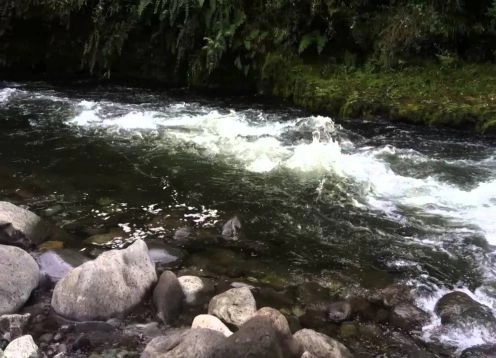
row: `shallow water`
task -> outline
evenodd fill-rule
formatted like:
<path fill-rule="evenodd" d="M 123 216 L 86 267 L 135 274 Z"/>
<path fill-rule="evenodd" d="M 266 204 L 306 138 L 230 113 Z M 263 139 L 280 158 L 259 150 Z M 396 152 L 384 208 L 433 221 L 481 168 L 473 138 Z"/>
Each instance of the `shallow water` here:
<path fill-rule="evenodd" d="M 199 238 L 218 237 L 224 222 L 237 215 L 243 225 L 238 240 L 217 240 L 193 249 L 195 259 L 217 260 L 213 251 L 227 246 L 242 254 L 242 259 L 249 263 L 242 275 L 262 281 L 281 284 L 311 279 L 338 281 L 349 290 L 381 288 L 397 281 L 409 282 L 417 287 L 418 305 L 432 312 L 436 297 L 453 289 L 464 290 L 496 311 L 496 141 L 442 129 L 430 129 L 377 121 L 354 121 L 335 123 L 329 117 L 313 116 L 284 106 L 261 104 L 254 99 L 204 98 L 189 94 L 113 86 L 92 86 L 79 84 L 57 87 L 41 84 L 3 83 L 0 88 L 0 199 L 26 205 L 41 215 L 48 216 L 79 238 L 78 248 L 87 246 L 82 241 L 92 233 L 120 229 L 123 237 L 165 240 L 174 243 L 178 236 L 177 229 L 186 228 Z M 480 327 L 461 332 L 439 332 L 439 321 L 434 317 L 421 334 L 425 341 L 439 341 L 459 349 L 496 340 Z"/>

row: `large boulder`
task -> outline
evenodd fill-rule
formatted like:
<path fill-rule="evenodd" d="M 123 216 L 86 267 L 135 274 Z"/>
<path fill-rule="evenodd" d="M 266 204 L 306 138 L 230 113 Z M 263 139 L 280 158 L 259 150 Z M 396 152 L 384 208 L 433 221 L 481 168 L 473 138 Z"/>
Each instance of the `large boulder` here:
<path fill-rule="evenodd" d="M 281 338 L 287 337 L 291 337 L 291 331 L 288 322 L 286 318 L 282 313 L 275 309 L 270 307 L 263 307 L 256 312 L 254 316 L 258 316 L 267 317 L 271 321 L 273 326 Z"/>
<path fill-rule="evenodd" d="M 7 347 L 4 352 L 4 358 L 39 358 L 39 350 L 33 339 L 30 335 L 26 335 L 18 338 L 9 343 Z"/>
<path fill-rule="evenodd" d="M 37 261 L 40 267 L 41 274 L 46 276 L 51 282 L 56 283 L 70 271 L 88 261 L 90 260 L 87 257 L 76 251 L 65 249 L 57 249 L 48 251 L 40 255 L 37 259 Z"/>
<path fill-rule="evenodd" d="M 213 356 L 213 351 L 226 337 L 219 332 L 208 329 L 192 329 L 185 331 L 178 331 L 170 335 L 157 337 L 149 342 L 141 356 L 141 358 L 184 358 L 188 357 L 205 358 L 209 358 Z"/>
<path fill-rule="evenodd" d="M 246 358 L 250 357 L 265 358 L 285 358 L 300 357 L 302 352 L 294 341 L 291 336 L 284 339 L 279 335 L 270 318 L 266 316 L 256 316 L 251 319 L 241 326 L 239 330 L 229 337 L 219 343 L 211 358 L 222 358 L 229 357 Z"/>
<path fill-rule="evenodd" d="M 464 292 L 456 291 L 445 295 L 436 303 L 435 310 L 436 314 L 441 318 L 441 323 L 444 325 L 449 324 L 458 325 L 466 323 L 472 324 L 475 323 L 486 325 L 496 326 L 496 320 L 492 313 L 490 308 L 476 301 Z"/>
<path fill-rule="evenodd" d="M 0 243 L 3 244 L 15 245 L 27 247 L 40 244 L 50 236 L 52 232 L 52 226 L 37 215 L 28 210 L 22 208 L 8 202 L 0 201 Z"/>
<path fill-rule="evenodd" d="M 191 329 L 202 328 L 217 331 L 221 333 L 225 336 L 228 337 L 233 334 L 225 324 L 216 317 L 211 315 L 202 314 L 195 317 L 192 323 Z"/>
<path fill-rule="evenodd" d="M 184 296 L 181 286 L 175 274 L 170 271 L 164 271 L 161 276 L 158 283 L 153 292 L 153 302 L 157 311 L 157 315 L 164 323 L 171 323 L 177 318 L 180 313 Z"/>
<path fill-rule="evenodd" d="M 256 304 L 255 299 L 249 288 L 245 287 L 233 288 L 212 298 L 209 304 L 208 313 L 217 316 L 227 323 L 240 326 L 252 317 L 256 311 Z"/>
<path fill-rule="evenodd" d="M 303 350 L 311 354 L 317 358 L 351 358 L 353 356 L 346 346 L 334 339 L 328 336 L 310 329 L 302 329 L 294 334 L 293 337 Z"/>
<path fill-rule="evenodd" d="M 0 315 L 14 313 L 24 305 L 30 296 L 32 291 L 38 286 L 40 277 L 39 269 L 35 260 L 25 251 L 17 247 L 0 245 Z"/>
<path fill-rule="evenodd" d="M 148 250 L 144 241 L 138 240 L 124 250 L 113 250 L 105 252 L 93 261 L 87 262 L 71 271 L 59 281 L 55 287 L 52 298 L 52 308 L 59 314 L 70 319 L 81 321 L 98 320 L 105 320 L 111 317 L 127 312 L 142 301 L 157 279 L 155 268 L 148 255 Z"/>

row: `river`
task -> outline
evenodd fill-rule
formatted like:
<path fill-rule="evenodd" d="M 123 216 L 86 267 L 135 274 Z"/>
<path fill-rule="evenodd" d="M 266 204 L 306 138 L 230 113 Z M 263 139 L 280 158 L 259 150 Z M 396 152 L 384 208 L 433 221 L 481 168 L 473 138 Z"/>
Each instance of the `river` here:
<path fill-rule="evenodd" d="M 478 344 L 496 342 L 496 338 L 482 326 L 444 332 L 433 311 L 435 300 L 453 289 L 461 290 L 496 311 L 496 140 L 444 129 L 428 128 L 377 120 L 333 121 L 330 117 L 314 116 L 282 104 L 270 104 L 256 98 L 203 97 L 183 92 L 78 83 L 56 86 L 40 83 L 0 83 L 0 199 L 24 205 L 43 216 L 48 216 L 83 241 L 93 227 L 105 232 L 121 232 L 124 238 L 159 239 L 180 247 L 180 236 L 193 236 L 201 244 L 186 248 L 188 255 L 183 265 L 218 265 L 218 260 L 240 268 L 228 276 L 282 286 L 311 281 L 339 286 L 341 291 L 358 292 L 385 287 L 394 282 L 404 282 L 415 286 L 417 305 L 431 313 L 431 321 L 417 334 L 424 342 L 437 342 L 460 350 Z M 224 223 L 236 216 L 243 227 L 234 237 L 219 238 Z M 122 246 L 122 239 L 108 245 Z"/>

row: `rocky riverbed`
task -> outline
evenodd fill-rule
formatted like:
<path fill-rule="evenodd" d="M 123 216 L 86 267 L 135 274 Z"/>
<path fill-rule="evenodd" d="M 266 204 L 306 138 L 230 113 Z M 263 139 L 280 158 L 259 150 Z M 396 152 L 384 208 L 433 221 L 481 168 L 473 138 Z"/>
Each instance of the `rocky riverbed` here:
<path fill-rule="evenodd" d="M 412 286 L 395 282 L 385 288 L 356 290 L 334 284 L 332 278 L 315 277 L 296 282 L 273 281 L 269 283 L 229 272 L 240 270 L 226 252 L 217 252 L 217 258 L 207 262 L 181 248 L 166 248 L 165 242 L 146 242 L 140 239 L 125 240 L 119 249 L 79 250 L 63 247 L 70 236 L 51 222 L 25 209 L 7 202 L 0 202 L 0 355 L 6 358 L 43 357 L 279 357 L 449 357 L 456 354 L 462 357 L 495 357 L 496 345 L 475 346 L 458 353 L 442 344 L 426 344 L 421 338 L 420 329 L 433 318 L 414 303 Z M 440 298 L 435 306 L 435 313 L 440 321 L 440 330 L 454 330 L 476 324 L 483 325 L 496 335 L 496 319 L 490 309 L 461 291 L 451 291 Z"/>

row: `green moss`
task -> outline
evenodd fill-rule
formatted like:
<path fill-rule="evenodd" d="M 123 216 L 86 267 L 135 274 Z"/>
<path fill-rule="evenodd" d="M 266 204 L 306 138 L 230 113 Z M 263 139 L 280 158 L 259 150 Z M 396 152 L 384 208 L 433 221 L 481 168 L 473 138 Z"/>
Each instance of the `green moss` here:
<path fill-rule="evenodd" d="M 400 120 L 429 125 L 446 126 L 475 130 L 484 133 L 496 130 L 496 66 L 489 64 L 463 64 L 456 68 L 442 68 L 435 64 L 427 64 L 421 67 L 406 68 L 399 71 L 370 72 L 365 69 L 358 69 L 351 71 L 347 68 L 336 66 L 330 72 L 325 65 L 313 64 L 303 64 L 301 60 L 278 54 L 270 54 L 267 58 L 262 70 L 262 92 L 291 100 L 294 104 L 312 112 L 324 113 L 343 118 L 355 118 L 377 116 L 382 116 L 395 120 Z"/>

